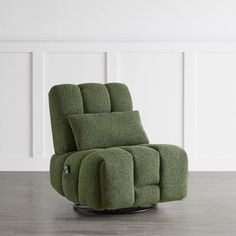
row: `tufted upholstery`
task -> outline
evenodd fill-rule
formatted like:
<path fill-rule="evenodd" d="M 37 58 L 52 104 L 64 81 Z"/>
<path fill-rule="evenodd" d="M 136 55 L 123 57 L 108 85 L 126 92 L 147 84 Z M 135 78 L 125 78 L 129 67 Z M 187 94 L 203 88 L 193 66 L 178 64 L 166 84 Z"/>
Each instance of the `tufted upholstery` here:
<path fill-rule="evenodd" d="M 117 83 L 102 84 L 90 83 L 87 84 L 75 85 L 69 84 L 59 85 L 53 86 L 49 93 L 49 100 L 50 112 L 53 136 L 54 148 L 56 154 L 61 154 L 73 151 L 76 151 L 76 146 L 73 134 L 66 115 L 72 114 L 91 113 L 122 111 L 132 111 L 132 102 L 130 94 L 128 89 L 125 84 Z"/>
<path fill-rule="evenodd" d="M 140 144 L 132 146 L 112 147 L 86 150 L 82 151 L 77 150 L 73 134 L 68 119 L 68 115 L 72 114 L 95 113 L 107 113 L 115 111 L 119 112 L 126 111 L 132 111 L 132 101 L 128 88 L 123 84 L 118 83 L 102 84 L 89 83 L 91 84 L 72 85 L 70 84 L 54 86 L 49 93 L 50 112 L 55 152 L 51 159 L 50 170 L 50 177 L 52 186 L 62 195 L 73 202 L 85 205 L 99 210 L 106 209 L 116 209 L 129 207 L 183 199 L 187 193 L 187 182 L 188 166 L 187 155 L 184 150 L 176 146 L 163 144 Z M 69 167 L 69 174 L 63 171 L 65 167 Z"/>

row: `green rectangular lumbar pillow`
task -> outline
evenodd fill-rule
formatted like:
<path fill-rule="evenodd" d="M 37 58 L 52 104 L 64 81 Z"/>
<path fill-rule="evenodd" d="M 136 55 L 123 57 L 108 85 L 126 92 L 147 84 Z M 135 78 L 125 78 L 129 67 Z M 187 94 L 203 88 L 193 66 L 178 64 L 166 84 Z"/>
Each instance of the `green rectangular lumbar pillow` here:
<path fill-rule="evenodd" d="M 73 132 L 76 144 L 78 150 L 84 150 L 96 148 L 106 148 L 114 146 L 132 145 L 143 144 L 147 144 L 148 140 L 147 136 L 142 126 L 140 118 L 138 111 L 128 111 L 126 112 L 97 113 L 89 114 L 76 114 L 68 115 L 68 119 Z"/>

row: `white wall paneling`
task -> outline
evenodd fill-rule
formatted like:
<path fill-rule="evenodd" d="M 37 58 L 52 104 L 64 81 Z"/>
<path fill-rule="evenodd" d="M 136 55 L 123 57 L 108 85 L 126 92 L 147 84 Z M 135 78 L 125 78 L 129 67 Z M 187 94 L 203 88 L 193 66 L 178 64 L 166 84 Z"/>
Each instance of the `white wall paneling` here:
<path fill-rule="evenodd" d="M 66 83 L 77 84 L 89 82 L 102 83 L 106 83 L 106 54 L 103 52 L 67 52 L 57 53 L 46 53 L 45 60 L 45 65 L 46 91 L 45 96 L 47 109 L 45 109 L 45 121 L 46 126 L 45 133 L 45 154 L 48 158 L 53 152 L 51 129 L 50 119 L 48 119 L 49 115 L 48 102 L 48 98 L 47 94 L 51 87 L 56 84 L 61 84 Z"/>
<path fill-rule="evenodd" d="M 134 109 L 140 110 L 140 113 L 143 123 L 145 129 L 149 135 L 150 142 L 155 143 L 172 143 L 183 147 L 183 53 L 179 52 L 170 53 L 142 52 L 136 53 L 122 53 L 119 57 L 119 80 L 129 86 L 133 97 Z"/>
<path fill-rule="evenodd" d="M 62 83 L 107 82 L 122 82 L 128 85 L 132 93 L 135 109 L 140 110 L 142 120 L 151 142 L 156 143 L 171 143 L 184 147 L 189 155 L 190 170 L 236 170 L 236 152 L 234 146 L 234 140 L 236 140 L 236 65 L 236 41 L 150 41 L 141 40 L 113 41 L 100 41 L 52 40 L 48 41 L 44 40 L 12 41 L 0 41 L 0 77 L 1 81 L 0 96 L 2 114 L 0 118 L 0 161 L 1 159 L 0 170 L 48 170 L 50 157 L 53 153 L 48 104 L 48 91 L 53 85 Z"/>
<path fill-rule="evenodd" d="M 0 72 L 1 84 L 0 89 L 1 111 L 1 117 L 0 128 L 1 132 L 0 143 L 1 147 L 0 152 L 0 158 L 22 158 L 26 157 L 28 158 L 32 157 L 32 82 L 32 58 L 31 53 L 24 53 L 10 52 L 8 53 L 0 53 Z"/>
<path fill-rule="evenodd" d="M 195 89 L 196 98 L 195 107 L 196 112 L 195 117 L 195 140 L 194 147 L 195 145 L 194 157 L 203 160 L 209 160 L 209 163 L 216 162 L 222 162 L 223 166 L 225 166 L 227 162 L 235 166 L 236 162 L 235 161 L 236 152 L 235 148 L 236 132 L 236 62 L 236 52 L 232 51 L 233 52 L 214 52 L 198 53 L 196 56 L 196 63 L 197 69 Z"/>
<path fill-rule="evenodd" d="M 69 3 L 65 0 L 42 0 L 38 1 L 26 0 L 0 0 L 0 39 L 11 38 L 49 38 L 53 37 L 60 38 L 76 38 L 80 37 L 99 38 L 113 38 L 117 39 L 126 37 L 133 38 L 183 39 L 236 38 L 235 24 L 236 20 L 235 9 L 236 5 L 235 0 L 218 1 L 212 0 L 200 0 L 196 1 L 182 0 L 175 1 L 171 0 L 148 0 L 121 0 L 117 1 L 111 0 L 101 0 L 97 1 L 87 0 L 70 0 Z"/>
<path fill-rule="evenodd" d="M 39 51 L 34 51 L 33 54 L 32 72 L 33 78 L 33 84 L 32 89 L 33 99 L 32 97 L 33 103 L 33 157 L 35 158 L 39 158 L 44 156 L 45 150 L 45 144 L 44 140 L 45 134 L 45 112 L 46 110 L 44 93 L 45 95 L 45 85 L 44 64 L 44 53 Z"/>

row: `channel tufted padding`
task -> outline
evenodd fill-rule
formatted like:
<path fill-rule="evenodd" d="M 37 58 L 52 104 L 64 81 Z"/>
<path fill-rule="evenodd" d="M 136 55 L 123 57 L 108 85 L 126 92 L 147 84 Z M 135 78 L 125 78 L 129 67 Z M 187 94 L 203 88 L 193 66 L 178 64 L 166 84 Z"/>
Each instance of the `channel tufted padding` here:
<path fill-rule="evenodd" d="M 57 192 L 63 196 L 64 196 L 64 194 L 62 186 L 62 178 L 63 168 L 65 160 L 69 157 L 71 153 L 64 153 L 66 154 L 58 155 L 54 154 L 51 158 L 50 163 L 50 180 L 51 184 Z"/>
<path fill-rule="evenodd" d="M 54 155 L 51 160 L 50 173 L 51 179 L 51 183 L 58 192 L 73 202 L 83 204 L 98 209 L 113 209 L 150 204 L 175 200 L 181 200 L 186 196 L 187 190 L 187 156 L 183 149 L 173 145 L 135 145 L 104 149 L 95 149 L 83 151 L 78 151 L 61 155 Z M 70 166 L 70 173 L 66 175 L 63 171 L 64 166 Z"/>
<path fill-rule="evenodd" d="M 80 167 L 82 162 L 85 157 L 92 153 L 103 149 L 94 149 L 90 150 L 83 151 L 77 152 L 75 152 L 68 156 L 64 162 L 63 166 L 69 166 L 70 170 L 69 169 L 70 174 L 67 174 L 63 172 L 61 173 L 62 187 L 63 192 L 66 197 L 71 201 L 77 203 L 79 203 L 78 186 Z"/>
<path fill-rule="evenodd" d="M 156 145 L 158 144 L 147 144 L 146 146 L 155 150 L 159 152 L 160 158 L 160 182 L 159 184 L 161 192 L 160 197 L 161 202 L 164 202 L 177 200 L 181 200 L 186 197 L 187 193 L 187 188 L 188 166 L 188 161 L 186 152 L 181 148 L 177 146 L 173 145 L 162 144 Z"/>
<path fill-rule="evenodd" d="M 51 122 L 53 137 L 54 148 L 56 154 L 62 154 L 76 150 L 76 146 L 73 134 L 67 118 L 67 114 L 77 114 L 84 113 L 83 102 L 82 96 L 79 88 L 75 85 L 67 84 L 62 85 L 57 85 L 51 88 L 49 95 L 50 114 L 51 118 Z"/>
<path fill-rule="evenodd" d="M 95 113 L 107 112 L 116 111 L 132 111 L 132 102 L 130 94 L 128 89 L 126 85 L 119 83 L 100 84 L 96 83 L 87 83 L 85 84 L 76 85 L 70 84 L 65 84 L 53 86 L 49 92 L 49 103 L 53 137 L 54 148 L 57 155 L 62 154 L 69 152 L 76 151 L 76 146 L 73 134 L 67 118 L 68 114 Z"/>
<path fill-rule="evenodd" d="M 177 200 L 183 199 L 187 193 L 187 187 L 188 165 L 187 155 L 183 149 L 174 145 L 158 144 L 141 144 L 130 146 L 125 146 L 101 148 L 86 150 L 77 150 L 72 130 L 69 124 L 68 116 L 72 114 L 95 113 L 104 113 L 128 111 L 132 111 L 132 102 L 128 88 L 123 84 L 118 83 L 102 84 L 91 83 L 77 85 L 67 84 L 54 86 L 49 93 L 49 99 L 51 120 L 55 153 L 51 158 L 50 167 L 50 177 L 51 183 L 56 191 L 71 201 L 83 205 L 99 210 L 109 209 L 110 210 Z M 114 132 L 119 131 L 117 127 Z"/>
<path fill-rule="evenodd" d="M 99 151 L 94 152 L 89 155 L 83 159 L 80 169 L 79 178 L 79 193 L 80 203 L 91 207 L 97 209 L 115 209 L 128 207 L 134 204 L 135 198 L 134 194 L 133 163 L 133 159 L 132 155 L 125 151 L 121 149 L 117 148 L 110 148 Z"/>
<path fill-rule="evenodd" d="M 160 201 L 159 177 L 160 175 L 160 159 L 159 152 L 151 148 L 138 145 L 133 146 L 128 146 L 104 149 L 94 149 L 74 152 L 67 155 L 64 154 L 53 157 L 51 163 L 51 182 L 54 188 L 61 194 L 73 202 L 83 204 L 90 206 L 93 204 L 93 208 L 100 209 L 115 209 L 119 207 L 137 206 L 141 204 L 154 204 Z M 70 170 L 68 175 L 68 173 L 63 172 L 64 166 L 68 166 Z"/>
<path fill-rule="evenodd" d="M 131 95 L 130 94 L 128 88 L 125 84 L 117 83 L 110 83 L 105 85 L 110 95 L 111 107 L 111 111 L 114 112 L 114 111 L 118 112 L 125 111 L 129 111 L 133 110 L 132 103 Z"/>
<path fill-rule="evenodd" d="M 160 202 L 160 189 L 159 185 L 145 185 L 147 186 L 143 186 L 135 187 L 135 201 L 134 206 L 148 205 L 155 204 L 159 202 Z"/>
<path fill-rule="evenodd" d="M 87 84 L 83 84 L 79 85 L 80 90 L 83 98 L 84 112 L 85 113 L 96 113 L 107 112 L 111 112 L 111 107 L 110 96 L 107 89 L 105 85 L 101 84 L 93 83 L 89 83 Z"/>
<path fill-rule="evenodd" d="M 158 184 L 160 179 L 159 173 L 160 165 L 160 159 L 159 152 L 147 147 L 135 145 L 136 146 L 127 146 L 121 147 L 122 149 L 127 151 L 128 152 L 133 156 L 134 166 L 134 179 L 135 183 L 134 183 L 136 187 L 141 186 Z"/>

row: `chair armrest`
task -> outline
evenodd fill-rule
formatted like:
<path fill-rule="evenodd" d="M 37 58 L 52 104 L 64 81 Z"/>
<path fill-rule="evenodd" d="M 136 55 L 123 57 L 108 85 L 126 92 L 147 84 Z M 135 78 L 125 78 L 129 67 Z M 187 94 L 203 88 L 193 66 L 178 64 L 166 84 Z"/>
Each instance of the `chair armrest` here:
<path fill-rule="evenodd" d="M 68 156 L 72 153 L 70 152 L 68 153 L 67 153 L 59 155 L 54 154 L 51 158 L 50 163 L 50 181 L 52 186 L 57 192 L 63 196 L 64 196 L 64 194 L 62 186 L 62 181 L 63 165 Z"/>
<path fill-rule="evenodd" d="M 98 210 L 109 209 L 109 210 L 113 209 L 124 208 L 128 207 L 134 204 L 134 185 L 133 174 L 134 170 L 133 163 L 133 159 L 132 155 L 124 150 L 117 148 L 110 148 L 108 149 L 100 150 L 92 153 L 88 155 L 83 159 L 80 170 L 79 177 L 79 188 L 80 204 L 88 206 Z"/>

